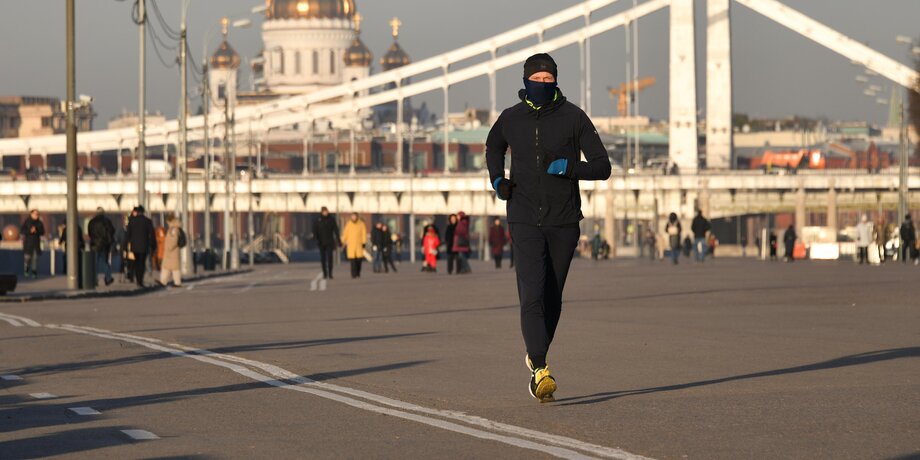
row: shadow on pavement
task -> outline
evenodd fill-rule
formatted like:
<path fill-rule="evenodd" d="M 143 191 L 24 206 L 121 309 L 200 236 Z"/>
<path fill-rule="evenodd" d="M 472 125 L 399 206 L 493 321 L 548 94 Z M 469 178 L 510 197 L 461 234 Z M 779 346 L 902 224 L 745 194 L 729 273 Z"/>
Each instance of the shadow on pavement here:
<path fill-rule="evenodd" d="M 746 374 L 715 379 L 672 385 L 633 390 L 612 391 L 576 397 L 557 399 L 557 403 L 564 406 L 573 405 L 595 404 L 623 397 L 670 391 L 674 391 L 735 381 L 822 370 L 826 370 L 873 363 L 905 358 L 920 358 L 920 347 L 901 348 L 876 351 L 846 356 L 822 362 L 780 369 Z"/>
<path fill-rule="evenodd" d="M 417 360 L 370 367 L 341 371 L 317 373 L 310 375 L 304 375 L 305 378 L 316 381 L 323 381 L 339 379 L 359 375 L 394 370 L 407 368 L 434 362 L 434 360 Z"/>
<path fill-rule="evenodd" d="M 507 305 L 505 306 L 499 306 L 463 309 L 450 309 L 398 314 L 366 316 L 360 317 L 351 317 L 326 320 L 335 322 L 342 321 L 364 320 L 375 319 L 382 319 L 404 317 L 426 316 L 433 315 L 474 312 L 479 311 L 492 311 L 516 308 L 520 308 L 519 305 Z"/>
<path fill-rule="evenodd" d="M 201 354 L 218 353 L 228 353 L 267 350 L 274 350 L 303 348 L 316 346 L 331 345 L 355 342 L 398 338 L 420 336 L 433 334 L 433 332 L 418 332 L 416 333 L 409 333 L 366 336 L 334 338 L 320 339 L 286 342 L 275 342 L 260 344 L 241 345 L 212 348 L 207 351 L 200 350 Z"/>
<path fill-rule="evenodd" d="M 106 427 L 75 429 L 37 436 L 30 438 L 0 442 L 0 450 L 3 454 L 3 459 L 28 459 L 49 457 L 58 455 L 71 454 L 127 444 L 130 440 L 119 431 L 130 427 L 112 426 Z"/>

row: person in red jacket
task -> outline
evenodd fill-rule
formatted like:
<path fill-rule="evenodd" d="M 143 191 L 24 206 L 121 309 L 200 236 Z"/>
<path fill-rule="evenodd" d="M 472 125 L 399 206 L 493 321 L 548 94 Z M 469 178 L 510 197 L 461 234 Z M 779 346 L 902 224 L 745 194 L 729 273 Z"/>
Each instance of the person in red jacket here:
<path fill-rule="evenodd" d="M 494 225 L 490 228 L 489 235 L 489 243 L 491 250 L 491 254 L 495 262 L 496 269 L 500 269 L 505 245 L 507 244 L 506 232 L 504 228 L 501 224 L 501 219 L 497 218 L 494 221 Z"/>
<path fill-rule="evenodd" d="M 436 231 L 433 227 L 429 227 L 427 233 L 423 239 L 423 249 L 425 258 L 425 262 L 429 272 L 436 272 L 438 248 L 440 245 L 440 241 Z"/>

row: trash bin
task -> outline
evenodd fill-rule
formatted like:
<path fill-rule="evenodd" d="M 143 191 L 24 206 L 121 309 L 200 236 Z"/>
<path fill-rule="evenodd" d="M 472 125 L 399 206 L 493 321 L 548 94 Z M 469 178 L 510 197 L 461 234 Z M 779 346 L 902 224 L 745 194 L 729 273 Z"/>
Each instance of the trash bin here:
<path fill-rule="evenodd" d="M 94 251 L 80 251 L 79 253 L 81 262 L 80 267 L 80 273 L 78 274 L 79 288 L 86 290 L 94 290 L 96 287 L 97 276 L 96 275 L 96 260 Z"/>
<path fill-rule="evenodd" d="M 201 253 L 202 263 L 204 270 L 209 271 L 214 271 L 216 267 L 216 253 L 212 250 L 206 250 Z"/>

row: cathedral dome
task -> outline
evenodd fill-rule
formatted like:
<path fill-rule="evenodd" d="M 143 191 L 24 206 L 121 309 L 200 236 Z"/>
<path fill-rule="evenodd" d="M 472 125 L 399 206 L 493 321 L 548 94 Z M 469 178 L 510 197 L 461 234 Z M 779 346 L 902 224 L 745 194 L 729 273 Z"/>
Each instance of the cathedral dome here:
<path fill-rule="evenodd" d="M 220 45 L 210 58 L 209 65 L 211 68 L 218 69 L 235 69 L 239 67 L 240 63 L 240 58 L 236 51 L 230 46 L 226 39 L 221 42 Z"/>
<path fill-rule="evenodd" d="M 398 42 L 399 29 L 402 24 L 398 18 L 394 18 L 390 23 L 393 30 L 392 34 L 394 39 L 393 43 L 389 48 L 386 54 L 382 57 L 380 62 L 384 71 L 390 70 L 407 65 L 411 62 L 411 60 L 407 53 L 402 49 Z"/>
<path fill-rule="evenodd" d="M 347 19 L 351 19 L 356 11 L 354 0 L 266 0 L 266 19 Z"/>
<path fill-rule="evenodd" d="M 373 59 L 373 55 L 360 38 L 356 36 L 350 47 L 346 51 L 344 57 L 345 65 L 351 67 L 369 67 L 371 64 Z"/>

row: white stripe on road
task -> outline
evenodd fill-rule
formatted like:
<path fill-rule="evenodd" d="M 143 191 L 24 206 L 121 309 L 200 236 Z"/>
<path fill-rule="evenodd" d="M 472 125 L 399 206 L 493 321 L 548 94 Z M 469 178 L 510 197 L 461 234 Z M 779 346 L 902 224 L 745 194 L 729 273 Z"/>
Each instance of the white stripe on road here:
<path fill-rule="evenodd" d="M 161 439 L 156 435 L 149 431 L 137 429 L 129 429 L 127 430 L 120 430 L 120 431 L 134 440 L 152 440 Z"/>
<path fill-rule="evenodd" d="M 11 321 L 21 322 L 31 327 L 41 327 L 41 324 L 31 319 L 15 315 L 7 314 L 0 313 L 0 319 L 7 321 L 13 320 Z"/>
<path fill-rule="evenodd" d="M 109 339 L 131 342 L 151 349 L 170 353 L 229 369 L 239 374 L 260 382 L 283 389 L 307 393 L 368 411 L 393 416 L 477 438 L 492 440 L 522 448 L 534 450 L 564 458 L 590 458 L 584 452 L 608 458 L 628 460 L 638 460 L 646 458 L 618 449 L 592 444 L 575 439 L 541 432 L 465 414 L 460 412 L 428 408 L 370 393 L 327 383 L 313 381 L 276 366 L 230 355 L 215 353 L 208 350 L 191 348 L 176 344 L 165 344 L 161 341 L 96 329 L 69 325 L 58 326 L 48 325 L 47 327 Z M 247 365 L 267 373 L 270 377 L 246 367 L 234 363 Z M 458 424 L 453 421 L 472 425 L 478 428 Z"/>
<path fill-rule="evenodd" d="M 317 289 L 318 284 L 322 277 L 322 273 L 319 273 L 311 282 L 310 287 L 310 291 L 316 291 Z"/>
<path fill-rule="evenodd" d="M 86 416 L 93 415 L 100 415 L 100 412 L 90 407 L 74 407 L 68 409 L 78 415 Z"/>
<path fill-rule="evenodd" d="M 253 282 L 252 282 L 245 287 L 235 292 L 238 294 L 243 293 L 244 293 L 250 290 L 258 284 L 259 283 Z"/>
<path fill-rule="evenodd" d="M 0 316 L 0 320 L 6 321 L 6 322 L 15 327 L 22 327 L 23 325 L 18 321 L 14 319 Z"/>
<path fill-rule="evenodd" d="M 0 375 L 0 379 L 4 380 L 5 381 L 19 381 L 23 379 L 20 376 L 16 375 Z"/>
<path fill-rule="evenodd" d="M 36 399 L 52 399 L 57 397 L 58 396 L 49 393 L 43 392 L 39 392 L 41 393 L 31 393 L 28 395 Z"/>

